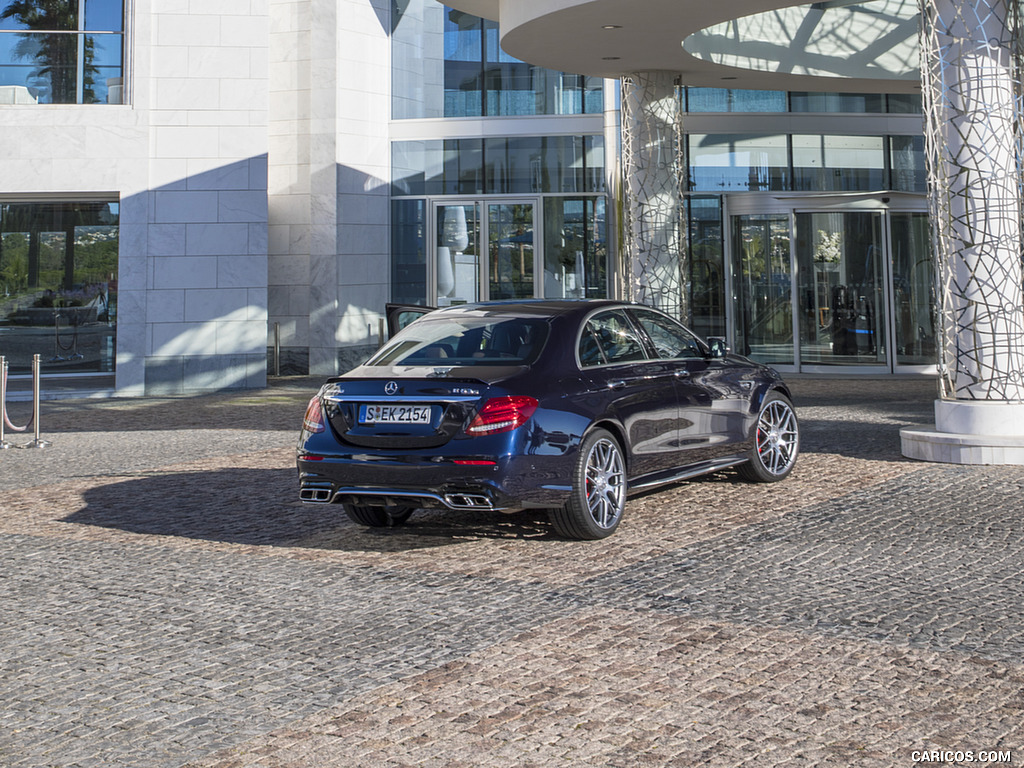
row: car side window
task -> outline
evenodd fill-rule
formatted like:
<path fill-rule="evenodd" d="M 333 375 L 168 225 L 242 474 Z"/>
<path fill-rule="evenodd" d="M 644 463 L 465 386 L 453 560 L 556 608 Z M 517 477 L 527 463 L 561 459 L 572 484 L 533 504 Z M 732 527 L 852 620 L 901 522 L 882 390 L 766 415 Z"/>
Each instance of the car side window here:
<path fill-rule="evenodd" d="M 641 360 L 645 359 L 643 345 L 625 313 L 621 310 L 613 310 L 595 315 L 589 320 L 581 338 L 580 349 L 580 360 L 583 365 L 596 365 L 602 362 L 615 363 Z M 590 346 L 593 342 L 603 360 L 595 360 Z M 586 341 L 589 336 L 592 341 Z"/>
<path fill-rule="evenodd" d="M 655 312 L 644 310 L 634 310 L 634 315 L 654 345 L 657 356 L 661 359 L 671 359 L 704 357 L 704 349 L 696 337 L 685 328 L 666 317 Z"/>

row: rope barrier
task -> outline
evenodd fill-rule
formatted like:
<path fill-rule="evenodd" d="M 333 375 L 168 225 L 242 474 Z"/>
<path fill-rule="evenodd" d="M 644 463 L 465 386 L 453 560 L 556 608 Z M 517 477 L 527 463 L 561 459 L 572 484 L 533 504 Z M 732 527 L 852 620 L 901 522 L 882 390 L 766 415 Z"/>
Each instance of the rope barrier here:
<path fill-rule="evenodd" d="M 0 449 L 6 449 L 14 446 L 5 440 L 5 426 L 14 432 L 24 432 L 34 425 L 34 440 L 21 447 L 28 448 L 41 448 L 49 445 L 48 441 L 41 440 L 39 424 L 40 400 L 40 355 L 35 354 L 32 362 L 33 382 L 33 412 L 27 424 L 23 427 L 19 427 L 13 424 L 8 416 L 6 398 L 9 366 L 4 356 L 0 356 Z"/>

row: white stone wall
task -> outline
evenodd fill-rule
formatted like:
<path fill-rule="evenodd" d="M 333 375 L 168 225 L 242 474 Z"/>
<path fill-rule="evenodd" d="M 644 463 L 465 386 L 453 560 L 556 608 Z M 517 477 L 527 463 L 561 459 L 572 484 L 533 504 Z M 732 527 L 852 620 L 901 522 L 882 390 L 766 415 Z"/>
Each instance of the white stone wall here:
<path fill-rule="evenodd" d="M 388 4 L 379 0 L 272 0 L 270 157 L 269 180 L 270 241 L 269 256 L 270 325 L 279 323 L 285 362 L 321 375 L 332 375 L 360 361 L 372 349 L 388 292 L 389 231 L 388 200 L 389 150 L 387 132 L 389 88 Z"/>
<path fill-rule="evenodd" d="M 264 385 L 266 378 L 267 281 L 267 125 L 269 101 L 269 20 L 267 0 L 151 0 L 148 39 L 136 39 L 136 61 L 148 61 L 148 76 L 135 78 L 133 92 L 138 108 L 144 104 L 149 118 L 149 184 L 146 192 L 148 264 L 146 302 L 145 385 L 148 392 L 168 392 Z"/>
<path fill-rule="evenodd" d="M 0 194 L 9 199 L 32 194 L 68 199 L 96 196 L 121 200 L 116 385 L 120 395 L 261 386 L 266 382 L 267 248 L 266 178 L 268 78 L 268 17 L 266 0 L 136 0 L 128 29 L 128 86 L 124 105 L 21 105 L 0 107 L 0 143 L 4 157 Z"/>

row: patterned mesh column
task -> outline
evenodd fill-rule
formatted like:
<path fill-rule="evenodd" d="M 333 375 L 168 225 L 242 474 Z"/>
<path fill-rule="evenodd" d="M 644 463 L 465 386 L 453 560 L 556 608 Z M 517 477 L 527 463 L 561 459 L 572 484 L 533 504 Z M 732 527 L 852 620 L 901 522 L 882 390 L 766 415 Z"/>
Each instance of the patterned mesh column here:
<path fill-rule="evenodd" d="M 624 253 L 627 272 L 625 282 L 630 299 L 657 307 L 688 322 L 687 267 L 682 224 L 682 187 L 685 171 L 683 151 L 681 104 L 678 97 L 675 74 L 668 72 L 645 72 L 622 77 L 622 153 L 625 212 L 624 221 Z"/>
<path fill-rule="evenodd" d="M 1024 402 L 1024 294 L 1022 290 L 1021 86 L 1020 23 L 1018 3 L 999 0 L 922 0 L 922 81 L 925 111 L 929 192 L 937 272 L 937 301 L 943 338 L 940 351 L 944 400 Z"/>

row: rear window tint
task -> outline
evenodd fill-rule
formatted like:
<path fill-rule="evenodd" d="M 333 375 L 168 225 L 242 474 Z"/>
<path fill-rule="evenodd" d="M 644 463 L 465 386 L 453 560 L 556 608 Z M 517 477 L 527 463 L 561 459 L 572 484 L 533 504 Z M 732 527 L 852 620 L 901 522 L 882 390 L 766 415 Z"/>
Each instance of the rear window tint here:
<path fill-rule="evenodd" d="M 487 365 L 528 365 L 535 361 L 548 336 L 548 324 L 543 320 L 515 318 L 429 318 L 425 317 L 404 329 L 366 363 L 377 366 L 398 365 L 449 365 L 464 366 Z"/>

